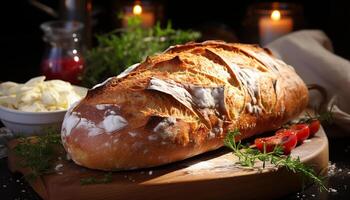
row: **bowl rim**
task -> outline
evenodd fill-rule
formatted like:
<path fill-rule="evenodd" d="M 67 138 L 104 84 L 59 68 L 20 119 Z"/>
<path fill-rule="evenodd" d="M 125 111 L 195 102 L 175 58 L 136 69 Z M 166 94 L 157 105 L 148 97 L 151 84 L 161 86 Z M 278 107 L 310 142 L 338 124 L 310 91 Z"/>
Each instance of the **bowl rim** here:
<path fill-rule="evenodd" d="M 10 108 L 6 107 L 0 105 L 0 109 L 5 110 L 5 111 L 17 114 L 34 115 L 48 114 L 52 114 L 57 113 L 67 112 L 68 109 L 61 110 L 49 111 L 43 111 L 35 112 L 23 111 Z"/>

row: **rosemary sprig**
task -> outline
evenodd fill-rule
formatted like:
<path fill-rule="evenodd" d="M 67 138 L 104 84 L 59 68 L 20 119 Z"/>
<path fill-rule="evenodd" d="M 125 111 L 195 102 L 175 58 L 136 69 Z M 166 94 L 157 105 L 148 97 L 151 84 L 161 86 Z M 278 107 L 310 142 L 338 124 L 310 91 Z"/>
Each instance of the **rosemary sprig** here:
<path fill-rule="evenodd" d="M 110 172 L 105 174 L 104 175 L 102 178 L 91 177 L 83 178 L 80 179 L 80 184 L 83 185 L 99 184 L 103 184 L 112 182 L 112 173 Z"/>
<path fill-rule="evenodd" d="M 236 143 L 236 137 L 241 134 L 238 129 L 228 133 L 224 141 L 225 146 L 231 149 L 234 155 L 238 157 L 238 164 L 245 167 L 254 167 L 257 161 L 259 160 L 263 162 L 263 168 L 265 168 L 267 163 L 271 164 L 278 168 L 283 167 L 290 171 L 294 173 L 300 174 L 304 177 L 312 181 L 318 185 L 320 190 L 327 190 L 327 188 L 323 182 L 323 178 L 318 176 L 313 169 L 313 168 L 302 163 L 300 161 L 299 157 L 295 159 L 290 156 L 283 155 L 283 148 L 280 146 L 276 146 L 272 152 L 266 153 L 265 146 L 264 147 L 264 151 L 262 152 L 254 148 L 249 147 L 242 144 L 240 139 Z"/>
<path fill-rule="evenodd" d="M 332 105 L 329 109 L 323 112 L 318 111 L 321 109 L 312 109 L 316 111 L 314 114 L 312 114 L 308 112 L 306 112 L 306 116 L 299 118 L 300 119 L 290 121 L 282 126 L 282 128 L 284 128 L 288 129 L 291 125 L 295 124 L 299 124 L 304 123 L 309 124 L 315 120 L 316 120 L 320 121 L 321 124 L 326 125 L 330 125 L 332 124 L 334 120 L 332 111 L 334 105 Z"/>
<path fill-rule="evenodd" d="M 61 144 L 60 135 L 52 131 L 48 131 L 48 133 L 44 135 L 36 137 L 19 138 L 19 143 L 15 146 L 14 151 L 15 155 L 19 158 L 19 165 L 22 167 L 29 168 L 31 169 L 31 173 L 27 175 L 27 178 L 32 180 L 39 176 L 43 174 L 47 174 L 52 172 L 52 165 L 57 156 L 57 152 L 56 150 Z"/>
<path fill-rule="evenodd" d="M 317 112 L 314 114 L 310 114 L 312 113 L 306 112 L 306 115 L 308 116 L 299 119 L 296 123 L 310 123 L 314 120 L 319 120 L 321 123 L 326 124 L 332 124 L 334 120 L 333 117 L 332 112 L 334 105 L 332 105 L 329 109 L 323 112 Z M 318 109 L 313 109 L 316 110 L 320 110 Z"/>

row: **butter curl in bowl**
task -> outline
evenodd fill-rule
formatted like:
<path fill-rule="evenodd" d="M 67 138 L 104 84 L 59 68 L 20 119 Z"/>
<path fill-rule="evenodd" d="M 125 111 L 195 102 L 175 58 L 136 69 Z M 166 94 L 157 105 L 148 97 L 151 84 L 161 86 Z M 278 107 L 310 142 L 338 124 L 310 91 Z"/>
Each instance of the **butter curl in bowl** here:
<path fill-rule="evenodd" d="M 51 80 L 45 81 L 45 76 L 40 76 L 31 79 L 25 83 L 6 82 L 0 83 L 0 119 L 4 125 L 17 135 L 34 135 L 43 133 L 47 129 L 53 129 L 59 131 L 62 122 L 67 109 L 76 102 L 85 97 L 88 89 L 81 87 L 72 85 L 67 82 L 59 80 Z"/>

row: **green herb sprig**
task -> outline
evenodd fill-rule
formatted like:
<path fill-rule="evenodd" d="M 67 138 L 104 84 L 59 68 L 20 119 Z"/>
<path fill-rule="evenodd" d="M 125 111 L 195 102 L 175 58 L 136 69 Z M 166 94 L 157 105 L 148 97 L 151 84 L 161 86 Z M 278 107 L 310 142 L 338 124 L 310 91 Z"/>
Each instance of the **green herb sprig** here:
<path fill-rule="evenodd" d="M 19 143 L 14 147 L 14 151 L 15 155 L 19 158 L 19 164 L 21 167 L 30 168 L 31 173 L 27 175 L 27 179 L 34 179 L 41 175 L 50 173 L 54 172 L 52 170 L 53 166 L 52 165 L 57 157 L 57 149 L 62 145 L 61 142 L 60 135 L 52 131 L 48 131 L 48 133 L 39 137 L 35 137 L 19 138 Z"/>
<path fill-rule="evenodd" d="M 19 159 L 19 163 L 18 163 L 20 167 L 29 168 L 31 172 L 25 177 L 29 180 L 33 180 L 43 175 L 48 174 L 54 173 L 53 166 L 59 155 L 62 155 L 59 153 L 65 153 L 62 145 L 60 135 L 52 131 L 48 130 L 47 134 L 33 137 L 22 137 L 18 138 L 19 142 L 14 148 L 14 153 Z M 106 173 L 102 178 L 90 177 L 80 179 L 81 185 L 100 184 L 112 182 L 112 173 Z M 62 152 L 58 152 L 61 148 Z"/>
<path fill-rule="evenodd" d="M 104 184 L 112 182 L 112 173 L 111 172 L 104 174 L 105 175 L 101 178 L 93 177 L 81 178 L 80 180 L 80 184 L 83 185 L 100 184 Z"/>
<path fill-rule="evenodd" d="M 128 20 L 128 26 L 122 29 L 118 29 L 108 33 L 102 34 L 96 36 L 97 42 L 97 46 L 90 50 L 84 55 L 86 63 L 86 67 L 82 76 L 82 84 L 87 87 L 90 87 L 102 81 L 111 76 L 116 76 L 130 66 L 136 63 L 143 61 L 147 56 L 162 52 L 171 45 L 180 44 L 196 40 L 200 37 L 200 33 L 194 31 L 176 30 L 172 28 L 171 22 L 170 21 L 164 29 L 158 22 L 154 27 L 148 28 L 143 28 L 141 25 L 141 20 L 137 17 L 130 17 Z"/>
<path fill-rule="evenodd" d="M 228 133 L 224 141 L 225 146 L 231 149 L 234 155 L 238 157 L 238 164 L 244 167 L 254 167 L 258 160 L 263 161 L 263 168 L 265 168 L 267 163 L 271 164 L 278 168 L 284 167 L 288 170 L 294 173 L 300 174 L 307 179 L 311 180 L 318 185 L 320 190 L 327 190 L 327 188 L 323 182 L 323 178 L 318 176 L 313 169 L 313 168 L 302 163 L 299 158 L 293 158 L 289 155 L 287 156 L 283 155 L 283 148 L 280 146 L 276 146 L 272 152 L 266 153 L 266 149 L 264 145 L 264 151 L 262 152 L 256 149 L 242 144 L 240 139 L 236 143 L 236 137 L 240 134 L 239 130 L 235 130 Z"/>
<path fill-rule="evenodd" d="M 299 124 L 304 123 L 309 124 L 314 121 L 317 120 L 323 125 L 331 125 L 334 121 L 334 119 L 332 111 L 334 107 L 334 105 L 333 105 L 327 110 L 322 112 L 318 111 L 321 109 L 312 109 L 316 111 L 315 113 L 310 113 L 308 112 L 307 111 L 305 116 L 300 118 L 299 119 L 290 121 L 282 126 L 282 128 L 288 128 L 292 125 L 295 124 Z"/>
<path fill-rule="evenodd" d="M 318 120 L 322 123 L 324 124 L 328 124 L 328 125 L 333 123 L 334 119 L 332 111 L 333 111 L 334 105 L 333 103 L 330 108 L 327 110 L 323 112 L 316 112 L 316 113 L 312 115 L 312 114 L 308 112 L 306 113 L 307 115 L 306 117 L 299 119 L 300 123 L 310 123 L 314 120 Z M 321 110 L 319 109 L 313 109 L 316 110 Z"/>

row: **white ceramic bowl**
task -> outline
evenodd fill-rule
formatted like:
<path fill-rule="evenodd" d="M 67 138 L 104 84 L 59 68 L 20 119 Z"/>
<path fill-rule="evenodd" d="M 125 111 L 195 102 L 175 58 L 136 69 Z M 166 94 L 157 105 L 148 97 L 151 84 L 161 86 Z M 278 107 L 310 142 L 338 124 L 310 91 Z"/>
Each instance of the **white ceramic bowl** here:
<path fill-rule="evenodd" d="M 0 118 L 3 124 L 15 134 L 13 135 L 23 136 L 38 135 L 43 134 L 44 130 L 48 130 L 48 129 L 59 132 L 64 118 L 64 116 L 67 110 L 52 111 L 44 112 L 29 112 L 21 111 L 0 106 Z M 86 96 L 87 89 L 82 87 L 74 86 L 75 91 L 82 96 Z"/>

